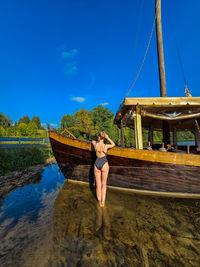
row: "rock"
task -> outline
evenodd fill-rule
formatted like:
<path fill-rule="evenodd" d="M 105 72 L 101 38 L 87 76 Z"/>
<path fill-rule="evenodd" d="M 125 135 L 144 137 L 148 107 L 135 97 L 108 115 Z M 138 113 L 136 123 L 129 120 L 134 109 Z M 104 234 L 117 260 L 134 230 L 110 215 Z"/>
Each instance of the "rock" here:
<path fill-rule="evenodd" d="M 45 166 L 47 166 L 56 162 L 55 159 L 56 158 L 50 158 L 46 160 L 45 164 L 42 164 L 34 166 L 29 167 L 26 169 L 19 171 L 17 171 L 11 172 L 3 176 L 0 176 L 0 198 L 14 189 L 18 188 L 18 187 L 26 185 L 26 184 L 38 182 L 38 176 L 39 178 Z"/>

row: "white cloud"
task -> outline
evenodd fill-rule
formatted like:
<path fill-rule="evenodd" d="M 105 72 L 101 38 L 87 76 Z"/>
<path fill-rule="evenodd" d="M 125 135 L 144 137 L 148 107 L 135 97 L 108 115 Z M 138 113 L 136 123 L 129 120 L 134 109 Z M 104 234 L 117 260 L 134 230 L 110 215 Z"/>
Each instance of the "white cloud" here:
<path fill-rule="evenodd" d="M 110 103 L 106 102 L 101 104 L 99 104 L 103 106 L 110 105 L 108 104 Z"/>
<path fill-rule="evenodd" d="M 78 53 L 79 51 L 76 49 L 74 49 L 66 51 L 64 46 L 60 46 L 60 47 L 56 49 L 59 51 L 63 64 L 64 68 L 64 73 L 68 75 L 73 75 L 77 74 L 78 70 L 77 63 L 75 59 L 75 57 Z"/>
<path fill-rule="evenodd" d="M 72 58 L 78 53 L 78 50 L 77 49 L 73 49 L 69 51 L 63 51 L 61 55 L 63 59 L 67 59 Z"/>
<path fill-rule="evenodd" d="M 66 74 L 73 75 L 77 73 L 78 69 L 75 62 L 69 62 L 65 64 L 64 69 L 64 70 Z"/>
<path fill-rule="evenodd" d="M 77 102 L 81 103 L 85 101 L 85 98 L 83 97 L 72 97 L 72 100 Z"/>
<path fill-rule="evenodd" d="M 58 124 L 52 123 L 42 123 L 40 124 L 44 127 L 48 126 L 46 125 L 49 124 L 49 126 L 56 127 L 57 127 Z"/>
<path fill-rule="evenodd" d="M 57 127 L 57 124 L 53 123 L 51 123 L 48 125 L 55 127 Z"/>

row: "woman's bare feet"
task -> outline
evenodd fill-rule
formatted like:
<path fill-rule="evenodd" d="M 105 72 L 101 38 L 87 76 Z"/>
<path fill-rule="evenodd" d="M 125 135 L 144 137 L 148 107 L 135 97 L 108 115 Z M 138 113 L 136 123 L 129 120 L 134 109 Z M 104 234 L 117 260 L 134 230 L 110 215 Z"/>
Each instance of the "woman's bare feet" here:
<path fill-rule="evenodd" d="M 104 207 L 105 205 L 105 201 L 101 201 L 100 207 Z"/>

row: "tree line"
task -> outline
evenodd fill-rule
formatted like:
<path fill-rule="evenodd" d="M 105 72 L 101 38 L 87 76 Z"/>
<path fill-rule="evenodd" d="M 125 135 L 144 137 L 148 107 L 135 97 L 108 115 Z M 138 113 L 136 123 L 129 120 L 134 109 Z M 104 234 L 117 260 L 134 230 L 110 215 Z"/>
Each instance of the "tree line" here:
<path fill-rule="evenodd" d="M 60 123 L 60 128 L 58 129 L 61 133 L 65 129 L 69 129 L 69 131 L 79 139 L 87 140 L 91 140 L 96 139 L 99 132 L 104 131 L 108 134 L 113 141 L 120 147 L 120 131 L 114 123 L 114 113 L 110 110 L 100 105 L 89 111 L 84 108 L 76 112 L 72 115 L 68 114 L 63 116 Z M 123 130 L 124 134 L 124 143 L 125 147 L 135 147 L 135 135 L 134 130 L 124 126 Z M 191 132 L 187 131 L 177 132 L 177 137 L 179 141 L 194 140 L 194 136 Z M 161 144 L 163 136 L 161 131 L 154 131 L 153 135 L 154 143 L 158 143 Z M 143 129 L 143 142 L 144 146 L 147 146 L 148 138 L 148 130 Z M 171 141 L 172 139 L 172 132 L 171 134 Z"/>
<path fill-rule="evenodd" d="M 96 107 L 89 111 L 83 108 L 72 115 L 68 114 L 63 115 L 61 119 L 59 128 L 55 130 L 61 133 L 64 129 L 68 129 L 76 138 L 84 140 L 96 140 L 99 132 L 105 131 L 116 144 L 120 147 L 120 131 L 114 123 L 114 113 L 109 109 L 100 105 Z M 32 137 L 47 137 L 44 127 L 42 127 L 41 122 L 39 116 L 33 116 L 31 120 L 28 115 L 25 116 L 19 119 L 18 122 L 13 123 L 12 119 L 2 113 L 0 115 L 0 136 L 5 136 L 10 137 L 15 136 L 19 137 L 23 136 Z M 135 147 L 135 137 L 134 130 L 127 127 L 123 127 L 124 135 L 124 141 L 125 147 Z M 194 135 L 190 132 L 177 132 L 178 141 L 190 140 L 194 140 Z M 154 143 L 162 143 L 162 132 L 158 131 L 154 131 Z M 148 130 L 143 129 L 143 141 L 145 147 L 148 141 Z"/>
<path fill-rule="evenodd" d="M 2 113 L 0 113 L 0 136 L 3 137 L 46 137 L 46 132 L 44 128 L 43 126 L 42 128 L 41 122 L 39 116 L 33 116 L 31 120 L 28 115 L 25 116 L 21 118 L 16 122 L 13 125 L 13 120 L 8 116 Z"/>

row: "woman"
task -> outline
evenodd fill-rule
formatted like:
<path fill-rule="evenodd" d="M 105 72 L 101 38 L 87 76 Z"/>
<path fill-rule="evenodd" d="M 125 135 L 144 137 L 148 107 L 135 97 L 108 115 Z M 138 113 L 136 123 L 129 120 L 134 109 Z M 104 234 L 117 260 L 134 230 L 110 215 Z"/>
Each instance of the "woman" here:
<path fill-rule="evenodd" d="M 102 207 L 104 207 L 106 195 L 106 185 L 108 176 L 109 168 L 108 162 L 106 157 L 107 153 L 107 150 L 114 147 L 115 143 L 111 140 L 105 132 L 101 132 L 98 136 L 98 142 L 94 141 L 92 141 L 92 143 L 95 149 L 97 158 L 96 159 L 94 166 L 94 171 L 96 183 L 96 193 L 99 204 Z M 104 139 L 106 139 L 111 143 L 109 144 L 104 144 Z"/>

